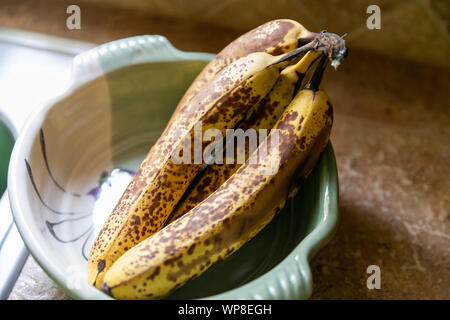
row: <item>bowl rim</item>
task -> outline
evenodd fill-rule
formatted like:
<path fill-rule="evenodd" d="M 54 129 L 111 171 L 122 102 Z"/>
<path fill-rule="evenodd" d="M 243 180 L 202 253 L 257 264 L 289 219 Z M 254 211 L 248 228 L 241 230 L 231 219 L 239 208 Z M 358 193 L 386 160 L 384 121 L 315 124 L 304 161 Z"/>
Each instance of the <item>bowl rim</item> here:
<path fill-rule="evenodd" d="M 112 41 L 89 50 L 75 57 L 73 61 L 71 73 L 71 84 L 63 93 L 44 102 L 31 113 L 16 140 L 10 161 L 8 177 L 8 191 L 11 209 L 18 230 L 28 250 L 36 261 L 52 280 L 56 282 L 65 293 L 76 299 L 111 299 L 109 296 L 90 286 L 79 290 L 70 288 L 66 284 L 66 276 L 52 260 L 46 257 L 45 251 L 36 239 L 31 226 L 27 222 L 27 217 L 33 215 L 31 211 L 27 213 L 20 190 L 25 190 L 27 181 L 26 171 L 23 161 L 30 153 L 33 142 L 39 131 L 48 111 L 58 102 L 67 98 L 81 87 L 103 75 L 123 67 L 141 63 L 168 62 L 187 60 L 209 62 L 215 55 L 208 53 L 179 51 L 165 37 L 157 35 L 143 35 Z M 279 299 L 276 293 L 271 295 L 269 287 L 275 282 L 284 281 L 297 285 L 301 284 L 304 289 L 293 293 L 289 290 L 286 299 L 308 299 L 312 293 L 312 275 L 309 261 L 315 253 L 331 239 L 337 228 L 339 218 L 338 203 L 338 182 L 336 161 L 330 141 L 326 150 L 320 159 L 325 158 L 320 175 L 320 184 L 326 187 L 319 197 L 324 201 L 324 214 L 318 226 L 313 230 L 279 263 L 273 268 L 261 276 L 243 285 L 222 293 L 205 297 L 200 299 Z M 280 279 L 280 275 L 284 275 L 284 279 Z"/>

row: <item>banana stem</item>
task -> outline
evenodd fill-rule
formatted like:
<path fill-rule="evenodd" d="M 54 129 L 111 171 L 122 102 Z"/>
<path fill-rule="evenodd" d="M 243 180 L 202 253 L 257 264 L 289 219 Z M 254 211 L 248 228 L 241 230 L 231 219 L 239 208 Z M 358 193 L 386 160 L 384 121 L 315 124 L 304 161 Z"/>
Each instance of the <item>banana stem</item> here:
<path fill-rule="evenodd" d="M 348 52 L 344 39 L 336 34 L 323 31 L 319 33 L 311 33 L 306 36 L 299 39 L 299 43 L 300 47 L 289 52 L 284 55 L 277 61 L 273 64 L 276 64 L 291 60 L 298 57 L 306 52 L 311 50 L 323 52 L 327 56 L 331 62 L 331 65 L 336 69 L 339 65 L 342 59 L 343 59 L 347 56 Z M 302 44 L 309 40 L 311 40 L 305 44 Z"/>
<path fill-rule="evenodd" d="M 319 34 L 319 33 L 309 31 L 305 34 L 303 34 L 303 36 L 298 38 L 297 41 L 297 47 L 301 47 L 309 43 L 315 39 Z"/>
<path fill-rule="evenodd" d="M 315 71 L 314 72 L 309 81 L 308 88 L 315 92 L 319 90 L 320 85 L 322 81 L 323 75 L 327 65 L 327 58 L 326 56 L 322 56 Z"/>
<path fill-rule="evenodd" d="M 311 50 L 315 50 L 313 41 L 312 41 L 308 43 L 307 44 L 293 50 L 285 54 L 283 54 L 281 58 L 272 64 L 273 65 L 282 63 L 299 57 L 305 53 Z"/>

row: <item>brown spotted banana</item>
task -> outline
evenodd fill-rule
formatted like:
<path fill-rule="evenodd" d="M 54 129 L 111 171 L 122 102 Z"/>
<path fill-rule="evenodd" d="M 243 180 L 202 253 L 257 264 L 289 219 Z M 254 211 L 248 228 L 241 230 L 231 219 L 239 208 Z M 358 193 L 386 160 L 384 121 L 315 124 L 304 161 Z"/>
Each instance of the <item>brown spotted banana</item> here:
<path fill-rule="evenodd" d="M 332 124 L 332 106 L 325 92 L 319 89 L 320 81 L 312 80 L 307 88 L 300 90 L 289 104 L 265 140 L 243 165 L 223 184 L 213 193 L 187 213 L 126 252 L 107 270 L 102 282 L 102 290 L 113 297 L 120 299 L 154 299 L 166 296 L 189 280 L 198 276 L 217 262 L 231 255 L 264 228 L 283 207 L 292 191 L 297 187 L 293 182 L 293 177 L 300 178 L 308 175 L 328 141 Z"/>
<path fill-rule="evenodd" d="M 88 260 L 88 281 L 93 285 L 99 287 L 105 273 L 113 263 L 125 252 L 160 229 L 204 163 L 193 158 L 194 145 L 189 153 L 182 153 L 193 143 L 196 125 L 202 124 L 200 138 L 207 129 L 220 130 L 224 136 L 226 129 L 234 128 L 245 116 L 251 107 L 259 102 L 272 88 L 279 77 L 282 70 L 289 65 L 297 63 L 306 50 L 311 50 L 310 46 L 305 46 L 296 56 L 290 55 L 288 60 L 282 56 L 274 56 L 264 52 L 252 53 L 234 62 L 226 67 L 191 99 L 179 108 L 183 116 L 171 124 L 171 134 L 163 134 L 143 161 L 132 180 L 95 240 Z M 204 149 L 207 144 L 206 140 L 199 149 Z"/>
<path fill-rule="evenodd" d="M 210 81 L 225 67 L 238 59 L 255 52 L 265 52 L 274 55 L 279 55 L 293 50 L 313 40 L 317 33 L 308 31 L 305 27 L 296 21 L 287 19 L 279 19 L 270 21 L 259 26 L 242 35 L 230 43 L 216 55 L 200 73 L 184 95 L 169 122 L 168 128 L 170 128 L 172 123 L 183 117 L 183 113 L 179 111 L 185 103 L 191 99 Z"/>

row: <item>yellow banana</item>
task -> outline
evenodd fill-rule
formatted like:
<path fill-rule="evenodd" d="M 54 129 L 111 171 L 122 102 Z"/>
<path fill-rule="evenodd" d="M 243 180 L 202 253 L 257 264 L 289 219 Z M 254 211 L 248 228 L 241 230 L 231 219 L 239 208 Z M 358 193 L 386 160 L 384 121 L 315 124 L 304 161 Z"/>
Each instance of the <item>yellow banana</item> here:
<path fill-rule="evenodd" d="M 187 188 L 203 165 L 202 161 L 196 163 L 192 161 L 193 152 L 183 153 L 187 149 L 196 149 L 192 142 L 195 132 L 195 124 L 202 123 L 201 138 L 206 130 L 213 128 L 224 133 L 226 129 L 234 128 L 245 116 L 251 106 L 258 103 L 273 87 L 283 68 L 298 61 L 298 57 L 278 63 L 281 57 L 261 52 L 251 54 L 236 61 L 224 69 L 189 101 L 179 109 L 183 116 L 170 126 L 170 132 L 162 135 L 141 164 L 135 175 L 113 211 L 108 218 L 95 241 L 88 262 L 88 281 L 99 288 L 103 276 L 113 262 L 129 249 L 160 229 Z M 173 158 L 179 156 L 185 159 L 183 163 L 176 162 Z M 200 146 L 201 151 L 206 147 L 206 142 Z"/>
<path fill-rule="evenodd" d="M 311 67 L 318 59 L 321 54 L 318 52 L 310 51 L 295 65 L 289 66 L 282 71 L 280 77 L 274 87 L 265 98 L 261 100 L 259 104 L 251 108 L 246 118 L 238 127 L 243 130 L 253 129 L 257 130 L 264 129 L 270 130 L 276 122 L 286 107 L 291 101 L 295 93 L 296 89 L 303 88 L 308 79 L 306 76 L 307 71 L 311 71 Z M 186 192 L 170 216 L 167 224 L 171 223 L 193 208 L 223 184 L 243 163 L 234 161 L 230 164 L 210 164 L 204 171 L 199 179 Z M 245 151 L 245 160 L 247 160 L 250 151 L 248 146 Z"/>
<path fill-rule="evenodd" d="M 312 85 L 305 89 L 299 91 L 283 113 L 266 139 L 242 166 L 222 185 L 202 202 L 180 218 L 126 252 L 109 268 L 103 279 L 102 290 L 117 299 L 152 299 L 164 297 L 190 279 L 197 277 L 213 264 L 229 256 L 259 232 L 283 207 L 288 197 L 296 186 L 292 178 L 300 178 L 308 173 L 327 144 L 332 124 L 332 107 L 325 92 L 318 89 L 317 77 L 313 77 Z"/>

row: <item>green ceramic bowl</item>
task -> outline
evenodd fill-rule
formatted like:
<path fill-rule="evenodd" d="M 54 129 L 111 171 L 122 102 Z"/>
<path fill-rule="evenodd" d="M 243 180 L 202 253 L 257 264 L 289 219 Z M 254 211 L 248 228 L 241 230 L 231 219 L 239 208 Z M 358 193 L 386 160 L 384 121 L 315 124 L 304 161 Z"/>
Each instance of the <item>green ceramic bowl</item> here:
<path fill-rule="evenodd" d="M 72 85 L 63 95 L 49 101 L 30 117 L 15 145 L 9 169 L 8 187 L 12 211 L 19 230 L 30 252 L 46 272 L 72 297 L 84 299 L 107 299 L 110 298 L 87 283 L 87 256 L 97 233 L 123 191 L 140 162 L 161 133 L 179 100 L 196 76 L 213 56 L 212 54 L 182 52 L 172 47 L 163 36 L 140 36 L 108 43 L 75 57 L 73 68 Z M 246 299 L 306 299 L 312 294 L 312 281 L 309 260 L 332 236 L 338 222 L 338 184 L 336 164 L 331 144 L 329 144 L 316 167 L 299 192 L 264 230 L 231 257 L 211 268 L 205 273 L 172 294 L 169 298 Z"/>
<path fill-rule="evenodd" d="M 14 143 L 14 136 L 12 130 L 12 126 L 4 115 L 0 112 L 0 199 L 6 189 L 7 183 L 7 179 L 8 167 L 11 153 L 13 149 Z"/>

